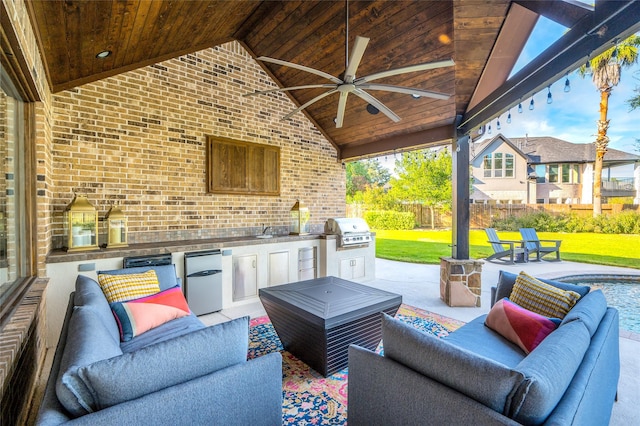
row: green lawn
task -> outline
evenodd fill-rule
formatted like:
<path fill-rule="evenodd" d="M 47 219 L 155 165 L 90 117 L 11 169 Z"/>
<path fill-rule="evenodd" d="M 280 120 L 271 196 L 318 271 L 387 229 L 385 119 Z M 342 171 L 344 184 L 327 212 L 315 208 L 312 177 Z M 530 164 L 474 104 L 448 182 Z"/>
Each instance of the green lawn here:
<path fill-rule="evenodd" d="M 640 269 L 640 235 L 622 235 L 587 233 L 560 233 L 538 232 L 539 239 L 555 239 L 562 240 L 561 251 L 561 256 L 563 260 Z M 450 230 L 435 230 L 388 231 L 376 230 L 376 256 L 380 258 L 417 263 L 439 264 L 441 257 L 451 256 L 451 248 L 452 234 Z M 470 258 L 484 258 L 493 253 L 488 243 L 484 230 L 471 230 L 470 235 Z M 498 232 L 499 238 L 507 240 L 521 240 L 519 232 Z"/>

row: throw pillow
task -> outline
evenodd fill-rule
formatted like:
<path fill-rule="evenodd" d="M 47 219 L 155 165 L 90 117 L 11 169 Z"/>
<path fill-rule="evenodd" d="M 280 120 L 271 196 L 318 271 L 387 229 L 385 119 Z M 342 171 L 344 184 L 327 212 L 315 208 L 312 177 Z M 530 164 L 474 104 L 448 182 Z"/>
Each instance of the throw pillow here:
<path fill-rule="evenodd" d="M 518 346 L 527 354 L 534 350 L 540 343 L 545 338 L 559 326 L 561 320 L 554 318 L 548 318 L 523 308 L 510 301 L 507 297 L 498 301 L 490 311 L 485 320 L 485 325 L 495 331 L 508 340 Z"/>
<path fill-rule="evenodd" d="M 180 284 L 180 280 L 176 275 L 176 271 L 174 263 L 169 265 L 159 265 L 139 267 L 125 268 L 112 270 L 98 271 L 97 274 L 118 275 L 137 274 L 151 270 L 154 270 L 158 278 L 160 290 L 165 290 Z"/>
<path fill-rule="evenodd" d="M 563 319 L 564 317 L 580 298 L 579 294 L 573 291 L 565 291 L 551 285 L 544 283 L 537 279 L 521 272 L 517 278 L 510 296 L 511 301 L 524 308 L 547 317 Z"/>
<path fill-rule="evenodd" d="M 150 270 L 143 273 L 135 274 L 110 275 L 108 274 L 98 274 L 98 282 L 109 303 L 125 301 L 134 299 L 154 294 L 160 292 L 158 280 L 155 270 Z"/>
<path fill-rule="evenodd" d="M 185 316 L 189 314 L 190 310 L 179 286 L 152 295 L 124 302 L 115 302 L 110 304 L 112 310 L 118 324 L 120 332 L 120 340 L 125 342 L 151 329 L 159 326 L 171 320 Z"/>

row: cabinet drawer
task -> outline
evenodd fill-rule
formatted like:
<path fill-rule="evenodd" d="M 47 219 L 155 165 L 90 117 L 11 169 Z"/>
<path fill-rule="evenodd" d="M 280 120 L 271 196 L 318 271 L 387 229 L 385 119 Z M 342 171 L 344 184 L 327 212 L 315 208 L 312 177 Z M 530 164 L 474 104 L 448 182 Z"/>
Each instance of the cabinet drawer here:
<path fill-rule="evenodd" d="M 316 259 L 315 258 L 312 258 L 308 259 L 300 259 L 299 262 L 299 270 L 310 269 L 315 268 Z"/>
<path fill-rule="evenodd" d="M 315 259 L 316 257 L 316 251 L 315 247 L 308 247 L 304 248 L 300 248 L 299 251 L 299 256 L 298 256 L 300 261 L 305 260 L 311 259 Z"/>

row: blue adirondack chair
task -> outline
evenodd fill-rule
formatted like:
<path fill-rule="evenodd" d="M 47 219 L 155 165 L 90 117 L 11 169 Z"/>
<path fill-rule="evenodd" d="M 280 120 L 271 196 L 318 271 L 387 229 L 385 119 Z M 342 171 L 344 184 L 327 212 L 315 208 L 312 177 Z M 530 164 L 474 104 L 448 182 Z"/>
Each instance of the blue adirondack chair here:
<path fill-rule="evenodd" d="M 486 228 L 485 231 L 488 237 L 488 241 L 491 245 L 495 253 L 486 258 L 487 261 L 498 260 L 508 262 L 504 258 L 508 257 L 509 259 L 508 263 L 513 264 L 518 257 L 524 261 L 528 261 L 528 255 L 527 248 L 524 246 L 523 241 L 513 240 L 500 240 L 497 235 L 495 228 Z"/>
<path fill-rule="evenodd" d="M 560 250 L 561 240 L 540 240 L 537 235 L 535 228 L 521 228 L 520 231 L 522 238 L 525 243 L 526 247 L 531 254 L 536 253 L 536 260 L 540 261 L 545 256 L 552 253 L 556 254 L 554 261 L 560 261 Z"/>

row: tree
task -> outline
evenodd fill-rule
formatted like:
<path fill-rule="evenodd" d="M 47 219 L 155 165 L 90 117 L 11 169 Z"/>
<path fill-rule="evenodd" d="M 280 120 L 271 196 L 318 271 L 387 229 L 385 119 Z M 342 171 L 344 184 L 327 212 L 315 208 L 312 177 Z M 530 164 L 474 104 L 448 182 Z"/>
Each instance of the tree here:
<path fill-rule="evenodd" d="M 382 166 L 377 159 L 368 159 L 366 160 L 360 160 L 347 163 L 346 168 L 346 195 L 351 198 L 355 196 L 357 192 L 361 192 L 370 187 L 382 187 L 387 184 L 390 178 L 390 174 L 389 170 Z"/>
<path fill-rule="evenodd" d="M 421 150 L 403 153 L 400 159 L 396 160 L 395 171 L 398 176 L 391 179 L 391 193 L 397 200 L 427 205 L 430 209 L 432 227 L 434 227 L 434 211 L 435 207 L 450 209 L 452 201 L 452 160 L 450 152 L 446 148 L 438 151 L 428 150 Z"/>
<path fill-rule="evenodd" d="M 603 160 L 609 140 L 607 133 L 609 122 L 607 118 L 608 108 L 608 100 L 613 87 L 619 83 L 622 67 L 628 67 L 637 62 L 638 56 L 638 46 L 640 46 L 640 36 L 634 35 L 592 59 L 589 63 L 593 81 L 600 94 L 600 118 L 597 124 L 597 135 L 594 143 L 596 153 L 594 169 L 593 212 L 594 218 L 602 213 L 601 186 Z M 584 64 L 578 71 L 579 75 L 584 78 L 590 72 Z"/>

